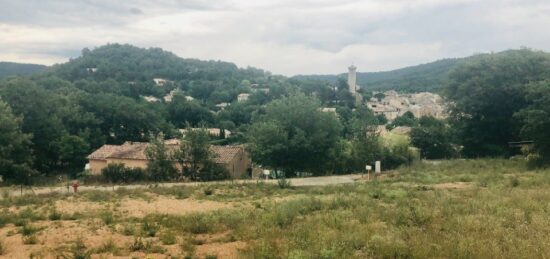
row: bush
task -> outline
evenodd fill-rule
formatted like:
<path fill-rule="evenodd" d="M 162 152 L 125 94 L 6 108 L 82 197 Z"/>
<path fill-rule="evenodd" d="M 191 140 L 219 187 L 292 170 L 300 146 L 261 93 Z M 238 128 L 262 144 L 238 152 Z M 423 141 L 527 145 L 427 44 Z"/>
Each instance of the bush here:
<path fill-rule="evenodd" d="M 113 183 L 125 183 L 125 184 L 139 181 L 143 181 L 148 180 L 148 176 L 145 170 L 138 168 L 128 168 L 121 164 L 110 164 L 102 170 L 102 175 L 105 181 Z"/>
<path fill-rule="evenodd" d="M 279 178 L 277 182 L 279 187 L 279 188 L 284 189 L 290 188 L 291 187 L 291 183 L 290 180 L 289 180 L 285 177 L 281 178 Z"/>
<path fill-rule="evenodd" d="M 201 181 L 211 181 L 224 180 L 230 178 L 230 174 L 226 168 L 218 164 L 214 163 L 206 163 L 204 167 L 201 171 L 199 176 Z"/>

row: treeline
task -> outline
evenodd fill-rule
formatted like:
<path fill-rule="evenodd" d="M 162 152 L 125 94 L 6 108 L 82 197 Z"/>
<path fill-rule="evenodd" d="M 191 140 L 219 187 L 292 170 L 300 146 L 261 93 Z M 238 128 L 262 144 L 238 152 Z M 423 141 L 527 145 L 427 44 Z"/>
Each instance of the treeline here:
<path fill-rule="evenodd" d="M 149 135 L 163 133 L 166 138 L 177 137 L 179 128 L 203 126 L 226 129 L 235 133 L 229 138 L 216 140 L 215 144 L 246 143 L 256 163 L 294 175 L 305 173 L 314 174 L 355 172 L 375 160 L 382 160 L 385 166 L 394 167 L 410 161 L 413 155 L 407 142 L 389 146 L 377 133 L 377 126 L 386 124 L 384 116 L 376 116 L 364 105 L 356 105 L 343 79 L 334 83 L 286 78 L 253 68 L 242 69 L 226 62 L 183 59 L 159 49 L 142 49 L 127 45 L 112 44 L 83 52 L 82 56 L 38 74 L 26 77 L 8 77 L 0 81 L 0 174 L 6 179 L 16 179 L 18 175 L 42 175 L 69 174 L 75 176 L 82 171 L 88 154 L 104 144 L 120 144 L 126 141 L 149 141 Z M 412 144 L 419 148 L 425 158 L 511 156 L 521 151 L 508 148 L 508 141 L 531 140 L 535 143 L 523 149 L 533 162 L 542 163 L 549 158 L 549 86 L 550 54 L 523 49 L 494 54 L 474 56 L 451 71 L 444 92 L 450 106 L 450 118 L 445 121 L 403 116 L 387 127 L 412 126 Z M 238 93 L 250 93 L 248 101 L 236 102 Z M 170 81 L 161 86 L 155 84 L 153 78 L 163 78 Z M 159 97 L 158 102 L 146 102 L 144 96 Z M 335 113 L 320 111 L 324 107 L 335 107 Z M 171 92 L 174 96 L 170 102 L 161 99 Z M 215 105 L 221 102 L 231 103 L 223 109 Z M 361 92 L 366 98 L 370 98 L 369 92 Z"/>
<path fill-rule="evenodd" d="M 445 59 L 432 62 L 425 64 L 417 65 L 389 71 L 377 72 L 357 72 L 357 83 L 365 92 L 394 90 L 400 92 L 439 92 L 445 85 L 447 79 L 448 73 L 463 62 L 466 62 L 473 57 L 468 58 L 452 59 Z M 347 77 L 347 73 L 336 75 L 303 75 L 295 76 L 294 79 L 299 80 L 315 80 L 323 82 L 327 82 L 334 84 L 340 79 Z"/>
<path fill-rule="evenodd" d="M 28 64 L 9 62 L 0 62 L 0 78 L 2 77 L 20 75 L 28 75 L 40 72 L 46 70 L 47 67 L 43 65 L 33 64 Z"/>

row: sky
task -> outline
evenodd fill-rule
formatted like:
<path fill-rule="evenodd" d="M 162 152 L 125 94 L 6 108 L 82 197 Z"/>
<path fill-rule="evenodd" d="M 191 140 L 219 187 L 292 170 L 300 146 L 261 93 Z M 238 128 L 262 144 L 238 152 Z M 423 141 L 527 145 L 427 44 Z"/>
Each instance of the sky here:
<path fill-rule="evenodd" d="M 0 0 L 0 61 L 46 64 L 62 63 L 79 56 L 85 46 L 91 49 L 109 43 L 127 43 L 141 47 L 160 47 L 182 57 L 234 62 L 241 67 L 252 66 L 283 75 L 310 74 L 332 74 L 346 72 L 349 65 L 354 63 L 360 72 L 384 71 L 433 61 L 444 58 L 463 57 L 478 53 L 495 52 L 513 48 L 526 47 L 550 52 L 550 0 L 364 0 L 285 0 L 275 1 L 253 0 L 212 0 L 208 1 L 190 0 L 137 0 L 129 1 L 93 0 Z"/>

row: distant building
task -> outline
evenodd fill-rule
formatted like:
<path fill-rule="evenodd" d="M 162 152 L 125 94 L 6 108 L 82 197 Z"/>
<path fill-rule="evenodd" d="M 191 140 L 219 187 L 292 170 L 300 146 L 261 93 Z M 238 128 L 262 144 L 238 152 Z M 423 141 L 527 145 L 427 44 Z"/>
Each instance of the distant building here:
<path fill-rule="evenodd" d="M 144 96 L 143 98 L 148 102 L 158 102 L 161 100 L 153 96 Z"/>
<path fill-rule="evenodd" d="M 319 109 L 321 112 L 332 113 L 337 114 L 336 108 L 322 107 L 323 108 L 319 108 Z"/>
<path fill-rule="evenodd" d="M 231 103 L 222 102 L 224 103 L 220 103 L 215 105 L 216 107 L 221 109 L 222 110 L 229 106 L 230 104 Z"/>
<path fill-rule="evenodd" d="M 206 128 L 205 130 L 207 131 L 210 136 L 218 137 L 221 136 L 222 130 L 223 129 L 217 128 Z M 224 138 L 230 137 L 232 133 L 231 131 L 225 129 L 223 130 L 224 134 Z M 187 133 L 188 129 L 179 129 L 179 132 L 183 134 L 184 135 Z M 203 128 L 201 128 L 193 128 L 190 130 L 199 130 Z"/>
<path fill-rule="evenodd" d="M 349 92 L 355 97 L 355 101 L 356 105 L 357 105 L 361 104 L 363 99 L 361 95 L 362 94 L 357 93 L 357 88 L 358 88 L 356 80 L 356 73 L 357 67 L 353 65 L 351 65 L 348 69 L 348 82 Z"/>
<path fill-rule="evenodd" d="M 242 93 L 237 96 L 237 101 L 239 102 L 243 102 L 247 101 L 250 95 L 249 93 Z"/>
<path fill-rule="evenodd" d="M 87 157 L 89 161 L 89 169 L 92 174 L 96 175 L 101 174 L 101 170 L 109 164 L 119 163 L 131 168 L 139 168 L 146 169 L 148 161 L 145 151 L 149 144 L 142 142 L 126 142 L 121 145 L 105 145 L 95 151 Z M 226 146 L 211 146 L 211 151 L 213 155 L 214 162 L 226 168 L 233 179 L 240 178 L 248 172 L 252 166 L 250 158 L 243 146 L 237 145 L 230 145 Z M 179 141 L 175 140 L 167 140 L 166 145 L 169 152 L 173 152 L 179 148 Z M 179 162 L 173 161 L 175 167 L 180 168 Z"/>
<path fill-rule="evenodd" d="M 384 115 L 389 122 L 402 115 L 407 112 L 411 112 L 416 118 L 427 116 L 442 119 L 447 117 L 446 108 L 441 97 L 437 94 L 425 92 L 410 94 L 400 94 L 392 90 L 384 92 L 381 99 L 372 98 L 367 102 L 367 106 L 373 111 L 375 115 Z M 378 92 L 373 92 L 374 95 L 379 94 Z"/>
<path fill-rule="evenodd" d="M 163 86 L 169 83 L 171 83 L 171 81 L 166 79 L 160 78 L 154 78 L 153 80 L 155 84 L 155 85 L 159 86 Z"/>
<path fill-rule="evenodd" d="M 96 73 L 98 69 L 94 67 L 88 67 L 90 68 L 86 68 L 86 71 L 90 73 Z"/>

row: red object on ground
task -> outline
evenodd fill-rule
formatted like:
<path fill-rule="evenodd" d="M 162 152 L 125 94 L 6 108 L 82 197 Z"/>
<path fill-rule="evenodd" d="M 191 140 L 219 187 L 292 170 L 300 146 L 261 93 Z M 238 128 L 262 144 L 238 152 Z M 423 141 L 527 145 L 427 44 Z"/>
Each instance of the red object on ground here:
<path fill-rule="evenodd" d="M 76 193 L 79 186 L 79 185 L 78 181 L 74 181 L 76 182 L 73 182 L 72 186 L 75 193 Z"/>

